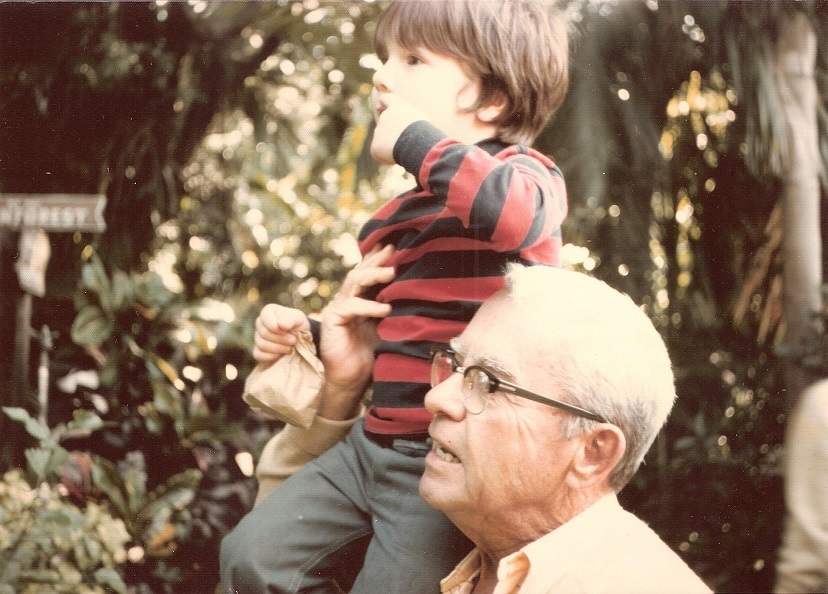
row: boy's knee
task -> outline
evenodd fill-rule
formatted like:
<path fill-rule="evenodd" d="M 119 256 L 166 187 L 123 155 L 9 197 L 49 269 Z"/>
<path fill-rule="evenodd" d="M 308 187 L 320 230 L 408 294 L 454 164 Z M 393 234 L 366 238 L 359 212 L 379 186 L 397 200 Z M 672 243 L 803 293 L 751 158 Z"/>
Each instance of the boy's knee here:
<path fill-rule="evenodd" d="M 253 513 L 242 520 L 235 529 L 222 539 L 219 552 L 222 593 L 233 594 L 260 594 L 264 592 L 295 592 L 304 579 L 301 560 L 292 554 L 294 548 L 277 536 L 279 532 L 277 527 L 269 524 Z"/>
<path fill-rule="evenodd" d="M 264 561 L 260 556 L 260 548 L 263 543 L 256 543 L 250 531 L 246 529 L 243 522 L 222 539 L 220 546 L 220 572 L 222 592 L 227 593 L 241 594 L 245 592 L 261 592 L 263 584 L 262 572 L 265 565 Z"/>

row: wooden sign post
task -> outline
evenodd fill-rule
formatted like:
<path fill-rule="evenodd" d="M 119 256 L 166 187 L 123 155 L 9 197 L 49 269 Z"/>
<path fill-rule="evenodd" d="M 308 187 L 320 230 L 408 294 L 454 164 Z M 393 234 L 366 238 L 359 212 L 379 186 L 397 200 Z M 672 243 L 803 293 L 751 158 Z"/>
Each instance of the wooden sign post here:
<path fill-rule="evenodd" d="M 50 254 L 49 244 L 45 232 L 103 232 L 106 227 L 103 215 L 107 197 L 102 194 L 0 194 L 0 227 L 20 230 L 19 256 L 15 266 L 21 291 L 17 299 L 11 388 L 13 398 L 19 403 L 23 403 L 29 388 L 28 370 L 31 334 L 32 294 L 42 297 L 45 292 L 45 272 Z"/>
<path fill-rule="evenodd" d="M 106 196 L 102 194 L 0 194 L 0 226 L 17 229 L 26 228 L 39 228 L 47 231 L 70 232 L 81 231 L 100 232 L 106 229 L 103 213 L 106 203 Z"/>

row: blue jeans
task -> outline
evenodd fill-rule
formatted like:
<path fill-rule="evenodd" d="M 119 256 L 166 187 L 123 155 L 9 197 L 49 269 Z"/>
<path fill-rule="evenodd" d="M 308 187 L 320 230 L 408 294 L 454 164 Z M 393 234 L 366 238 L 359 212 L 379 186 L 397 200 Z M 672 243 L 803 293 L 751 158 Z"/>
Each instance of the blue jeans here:
<path fill-rule="evenodd" d="M 383 447 L 366 437 L 361 420 L 353 428 L 345 440 L 299 471 L 250 512 L 221 543 L 221 579 L 224 592 L 259 594 L 266 592 L 305 592 L 422 593 L 439 591 L 439 583 L 469 551 L 472 545 L 443 514 L 427 506 L 418 495 L 419 480 L 424 468 L 425 443 L 399 441 L 390 447 Z"/>

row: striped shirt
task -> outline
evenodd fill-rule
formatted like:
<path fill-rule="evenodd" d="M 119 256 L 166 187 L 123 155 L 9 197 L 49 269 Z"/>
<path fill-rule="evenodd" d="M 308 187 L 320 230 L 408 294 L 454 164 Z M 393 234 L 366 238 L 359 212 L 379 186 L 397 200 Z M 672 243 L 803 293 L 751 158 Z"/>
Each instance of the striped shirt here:
<path fill-rule="evenodd" d="M 376 245 L 392 244 L 397 248 L 390 264 L 397 272 L 393 282 L 375 287 L 366 297 L 392 305 L 392 313 L 378 324 L 379 343 L 373 375 L 373 402 L 366 419 L 366 430 L 382 434 L 425 434 L 431 417 L 422 404 L 429 387 L 431 347 L 444 345 L 461 333 L 482 303 L 503 286 L 508 263 L 560 265 L 561 224 L 567 213 L 566 190 L 561 172 L 550 159 L 534 150 L 490 139 L 471 146 L 451 140 L 429 122 L 419 121 L 408 126 L 395 144 L 393 158 L 417 179 L 417 186 L 384 204 L 362 228 L 358 240 L 363 255 Z"/>

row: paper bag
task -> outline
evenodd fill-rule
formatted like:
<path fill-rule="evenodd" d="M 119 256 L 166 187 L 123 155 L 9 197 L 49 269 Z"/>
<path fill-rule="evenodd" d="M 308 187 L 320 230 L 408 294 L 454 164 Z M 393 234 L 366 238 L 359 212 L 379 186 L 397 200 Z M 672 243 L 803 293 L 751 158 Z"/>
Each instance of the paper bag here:
<path fill-rule="evenodd" d="M 317 412 L 321 388 L 324 380 L 324 369 L 321 361 L 317 358 L 312 336 L 309 332 L 302 332 L 297 335 L 298 341 L 292 352 L 282 357 L 274 363 L 257 365 L 247 378 L 243 397 L 244 401 L 254 409 L 294 426 L 306 428 L 310 427 Z"/>

